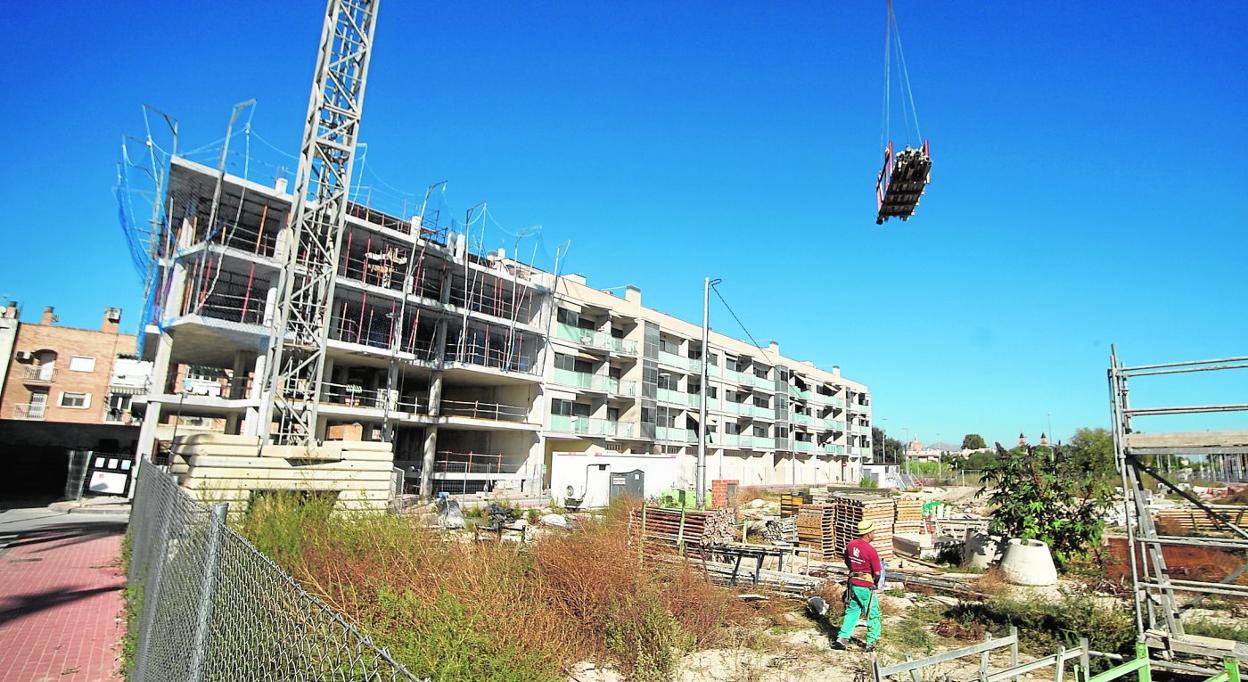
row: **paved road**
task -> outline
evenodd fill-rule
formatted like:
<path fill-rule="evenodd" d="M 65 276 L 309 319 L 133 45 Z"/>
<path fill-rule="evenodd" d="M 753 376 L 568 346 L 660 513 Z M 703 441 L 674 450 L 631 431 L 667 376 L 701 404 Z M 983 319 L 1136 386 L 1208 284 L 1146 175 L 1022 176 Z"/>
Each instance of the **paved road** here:
<path fill-rule="evenodd" d="M 127 517 L 118 515 L 67 514 L 30 502 L 7 505 L 0 501 L 0 682 L 110 682 L 123 679 L 118 672 L 119 641 L 125 629 L 122 619 L 124 578 L 119 565 L 120 548 Z"/>

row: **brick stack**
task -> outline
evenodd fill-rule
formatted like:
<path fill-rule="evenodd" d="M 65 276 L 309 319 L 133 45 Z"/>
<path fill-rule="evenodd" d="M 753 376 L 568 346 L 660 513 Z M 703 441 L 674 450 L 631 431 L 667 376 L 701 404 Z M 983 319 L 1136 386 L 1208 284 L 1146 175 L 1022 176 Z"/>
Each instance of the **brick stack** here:
<path fill-rule="evenodd" d="M 719 479 L 712 481 L 711 496 L 711 509 L 723 509 L 736 508 L 738 504 L 737 498 L 738 480 Z"/>
<path fill-rule="evenodd" d="M 925 528 L 925 523 L 923 519 L 923 500 L 911 497 L 902 497 L 895 500 L 896 510 L 893 528 L 893 533 L 921 533 Z"/>
<path fill-rule="evenodd" d="M 856 536 L 858 524 L 866 519 L 875 523 L 875 539 L 872 543 L 883 560 L 893 557 L 892 534 L 895 513 L 893 499 L 875 496 L 846 494 L 835 495 L 836 501 L 834 551 L 838 557 L 843 551 L 846 543 Z"/>
<path fill-rule="evenodd" d="M 797 516 L 797 533 L 799 544 L 813 549 L 812 558 L 827 560 L 838 560 L 843 547 L 837 548 L 835 543 L 836 535 L 835 530 L 837 506 L 828 504 L 805 504 L 799 508 Z"/>
<path fill-rule="evenodd" d="M 791 493 L 781 493 L 780 498 L 781 518 L 797 517 L 799 508 L 803 505 L 810 504 L 813 502 L 808 492 L 795 492 Z"/>

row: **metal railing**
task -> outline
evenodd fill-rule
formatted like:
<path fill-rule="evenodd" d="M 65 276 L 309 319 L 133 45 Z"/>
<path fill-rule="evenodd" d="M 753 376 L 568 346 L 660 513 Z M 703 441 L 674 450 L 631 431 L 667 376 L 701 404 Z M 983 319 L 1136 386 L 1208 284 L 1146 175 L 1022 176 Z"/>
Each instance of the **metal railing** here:
<path fill-rule="evenodd" d="M 500 421 L 521 422 L 527 421 L 529 412 L 527 408 L 499 403 L 476 401 L 449 400 L 443 399 L 440 403 L 440 410 L 442 414 L 450 416 L 457 416 Z"/>
<path fill-rule="evenodd" d="M 46 404 L 17 404 L 13 406 L 13 418 L 17 419 L 36 420 L 42 420 L 46 418 Z"/>
<path fill-rule="evenodd" d="M 25 383 L 51 383 L 55 375 L 55 369 L 54 365 L 37 365 L 33 366 L 23 367 L 22 378 Z"/>
<path fill-rule="evenodd" d="M 169 475 L 151 463 L 141 467 L 130 522 L 132 549 L 128 569 L 128 583 L 140 608 L 130 630 L 137 633 L 133 679 L 142 682 L 150 680 L 413 680 L 417 679 L 343 617 L 308 592 L 226 523 L 226 504 L 210 508 L 192 499 Z"/>

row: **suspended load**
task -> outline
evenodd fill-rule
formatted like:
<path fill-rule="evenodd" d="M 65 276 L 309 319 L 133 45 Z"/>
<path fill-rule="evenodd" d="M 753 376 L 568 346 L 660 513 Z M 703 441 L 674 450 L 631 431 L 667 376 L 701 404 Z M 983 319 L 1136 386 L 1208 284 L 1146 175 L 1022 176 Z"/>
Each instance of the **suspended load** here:
<path fill-rule="evenodd" d="M 883 165 L 877 177 L 876 195 L 877 201 L 877 226 L 894 217 L 906 221 L 912 216 L 930 180 L 931 160 L 929 142 L 922 137 L 907 66 L 892 2 L 888 0 L 886 17 L 884 97 L 882 143 L 886 140 Z M 897 86 L 900 95 L 898 102 L 902 119 L 906 122 L 904 134 L 916 144 L 922 139 L 921 146 L 913 147 L 908 144 L 899 152 L 895 151 L 891 128 L 893 103 L 892 92 L 893 87 L 892 76 L 894 69 L 898 72 Z M 915 137 L 909 137 L 912 130 Z"/>
<path fill-rule="evenodd" d="M 930 179 L 931 161 L 929 143 L 925 140 L 920 148 L 907 147 L 894 155 L 893 142 L 889 142 L 885 151 L 884 164 L 877 179 L 877 224 L 882 224 L 890 218 L 895 217 L 905 221 L 912 215 Z"/>

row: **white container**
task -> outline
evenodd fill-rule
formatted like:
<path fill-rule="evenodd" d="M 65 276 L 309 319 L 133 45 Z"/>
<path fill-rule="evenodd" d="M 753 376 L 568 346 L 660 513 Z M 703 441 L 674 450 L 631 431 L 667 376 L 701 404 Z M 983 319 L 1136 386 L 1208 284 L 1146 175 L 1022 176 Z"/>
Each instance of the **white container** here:
<path fill-rule="evenodd" d="M 1000 564 L 1003 577 L 1010 583 L 1027 586 L 1048 586 L 1057 583 L 1057 573 L 1050 550 L 1046 543 L 1036 540 L 1024 540 L 1015 538 L 1009 541 Z"/>

